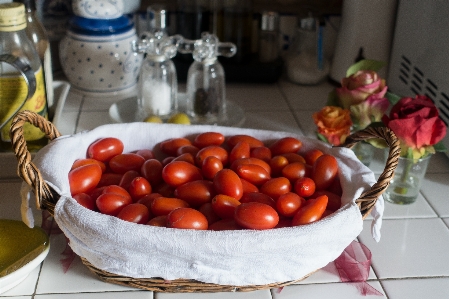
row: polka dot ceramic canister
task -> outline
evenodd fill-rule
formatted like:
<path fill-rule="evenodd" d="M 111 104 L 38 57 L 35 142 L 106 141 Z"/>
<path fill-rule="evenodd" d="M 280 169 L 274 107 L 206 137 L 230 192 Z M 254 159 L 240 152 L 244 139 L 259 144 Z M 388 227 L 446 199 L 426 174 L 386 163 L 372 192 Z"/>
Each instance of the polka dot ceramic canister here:
<path fill-rule="evenodd" d="M 60 41 L 60 58 L 63 71 L 71 85 L 79 91 L 100 96 L 109 96 L 132 91 L 136 85 L 142 61 L 142 54 L 133 53 L 131 42 L 138 39 L 132 21 L 128 18 L 124 16 L 111 20 L 89 19 L 75 16 L 70 22 L 70 26 L 65 37 Z"/>
<path fill-rule="evenodd" d="M 124 8 L 124 1 L 128 0 L 74 0 L 72 3 L 72 8 L 75 15 L 86 18 L 95 19 L 114 19 L 122 16 Z"/>

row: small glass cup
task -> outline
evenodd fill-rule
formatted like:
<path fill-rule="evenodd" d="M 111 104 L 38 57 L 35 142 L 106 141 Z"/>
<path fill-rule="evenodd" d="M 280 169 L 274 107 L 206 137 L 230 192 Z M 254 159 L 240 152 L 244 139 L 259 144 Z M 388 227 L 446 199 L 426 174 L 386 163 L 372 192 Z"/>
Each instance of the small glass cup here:
<path fill-rule="evenodd" d="M 391 181 L 389 186 L 384 193 L 384 199 L 391 203 L 405 205 L 414 203 L 418 196 L 422 182 L 426 173 L 428 165 L 432 155 L 429 155 L 425 157 L 417 160 L 403 157 L 399 157 L 398 165 L 395 171 L 394 177 Z"/>
<path fill-rule="evenodd" d="M 369 167 L 369 166 L 373 159 L 375 150 L 374 146 L 368 143 L 361 141 L 354 145 L 352 148 L 353 151 L 357 157 L 364 165 Z"/>

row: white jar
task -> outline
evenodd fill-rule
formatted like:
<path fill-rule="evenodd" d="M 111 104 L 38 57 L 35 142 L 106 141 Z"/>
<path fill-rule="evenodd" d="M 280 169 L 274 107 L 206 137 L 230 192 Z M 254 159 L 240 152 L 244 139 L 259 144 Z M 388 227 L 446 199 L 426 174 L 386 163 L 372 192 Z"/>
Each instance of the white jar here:
<path fill-rule="evenodd" d="M 86 18 L 95 19 L 113 19 L 118 18 L 122 16 L 124 11 L 124 0 L 73 0 L 72 4 L 72 8 L 75 15 Z"/>
<path fill-rule="evenodd" d="M 142 54 L 133 52 L 131 42 L 138 39 L 134 28 L 127 17 L 122 17 L 122 23 L 116 22 L 114 26 L 109 26 L 109 31 L 97 30 L 92 28 L 101 28 L 115 20 L 95 20 L 80 18 L 71 23 L 71 26 L 66 35 L 60 42 L 60 57 L 62 68 L 68 80 L 72 86 L 80 91 L 94 94 L 107 96 L 130 92 L 135 88 L 142 61 Z M 123 26 L 124 22 L 128 25 Z"/>

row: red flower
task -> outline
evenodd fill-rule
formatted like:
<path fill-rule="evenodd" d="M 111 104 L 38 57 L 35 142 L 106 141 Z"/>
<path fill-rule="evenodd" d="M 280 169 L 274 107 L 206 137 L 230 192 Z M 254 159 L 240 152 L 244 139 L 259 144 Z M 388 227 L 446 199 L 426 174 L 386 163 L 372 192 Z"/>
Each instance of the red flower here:
<path fill-rule="evenodd" d="M 420 149 L 427 146 L 432 146 L 442 140 L 446 133 L 446 127 L 443 121 L 439 118 L 439 114 L 438 110 L 431 99 L 425 96 L 419 95 L 414 98 L 406 97 L 398 101 L 392 108 L 389 117 L 385 114 L 382 119 L 386 126 L 390 128 L 395 133 L 402 143 L 404 145 L 413 149 Z"/>

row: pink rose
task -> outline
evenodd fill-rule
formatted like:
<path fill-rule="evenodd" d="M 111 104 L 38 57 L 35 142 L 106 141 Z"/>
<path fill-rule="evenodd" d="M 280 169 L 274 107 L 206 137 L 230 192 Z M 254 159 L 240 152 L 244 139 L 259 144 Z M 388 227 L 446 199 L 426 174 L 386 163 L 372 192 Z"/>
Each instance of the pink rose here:
<path fill-rule="evenodd" d="M 387 98 L 380 98 L 376 95 L 370 95 L 366 100 L 359 104 L 350 106 L 351 115 L 354 121 L 355 127 L 359 130 L 363 129 L 370 125 L 373 122 L 377 122 L 381 121 L 382 117 L 387 110 L 390 104 Z"/>
<path fill-rule="evenodd" d="M 341 84 L 342 88 L 336 88 L 336 92 L 341 106 L 347 110 L 351 105 L 356 105 L 361 103 L 367 99 L 370 95 L 375 95 L 379 98 L 383 98 L 387 91 L 386 81 L 380 77 L 375 71 L 367 70 L 361 70 L 348 77 L 342 79 Z"/>
<path fill-rule="evenodd" d="M 442 140 L 446 133 L 446 127 L 443 121 L 439 118 L 439 114 L 438 110 L 431 99 L 425 96 L 419 95 L 414 98 L 406 97 L 398 101 L 392 108 L 389 117 L 386 114 L 382 119 L 386 126 L 390 128 L 397 136 L 404 145 L 413 149 L 420 149 L 427 146 L 432 146 Z"/>

